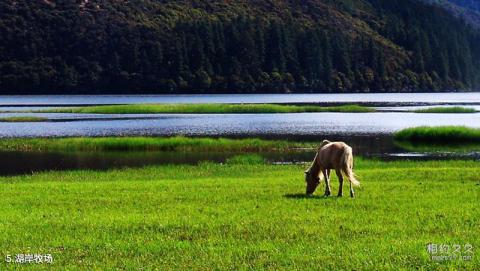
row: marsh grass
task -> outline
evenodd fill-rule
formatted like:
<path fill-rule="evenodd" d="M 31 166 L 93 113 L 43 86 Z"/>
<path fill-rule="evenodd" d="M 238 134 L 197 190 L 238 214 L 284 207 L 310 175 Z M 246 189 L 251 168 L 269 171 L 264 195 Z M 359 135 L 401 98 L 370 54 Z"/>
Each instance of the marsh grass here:
<path fill-rule="evenodd" d="M 168 113 L 195 114 L 203 114 L 212 113 L 216 114 L 233 113 L 292 113 L 315 112 L 374 112 L 375 110 L 371 108 L 358 105 L 349 105 L 325 107 L 305 105 L 289 105 L 267 104 L 131 104 L 129 105 L 88 106 L 84 107 L 64 108 L 41 110 L 32 112 L 53 113 L 80 113 L 103 114 L 145 114 Z"/>
<path fill-rule="evenodd" d="M 48 120 L 47 118 L 31 116 L 17 116 L 13 117 L 8 117 L 0 118 L 0 122 L 42 122 Z"/>
<path fill-rule="evenodd" d="M 430 142 L 431 143 L 419 142 L 412 142 L 404 140 L 394 140 L 395 147 L 396 146 L 411 152 L 420 152 L 435 153 L 444 152 L 455 153 L 459 153 L 480 152 L 480 143 L 449 143 L 449 144 Z"/>
<path fill-rule="evenodd" d="M 478 112 L 473 108 L 457 107 L 433 107 L 431 108 L 421 109 L 415 110 L 412 112 L 419 113 L 474 113 Z"/>
<path fill-rule="evenodd" d="M 257 165 L 266 163 L 266 161 L 264 157 L 260 155 L 256 154 L 246 154 L 242 155 L 236 155 L 226 160 L 226 164 L 230 164 L 253 165 Z"/>
<path fill-rule="evenodd" d="M 269 151 L 280 151 L 291 150 L 297 148 L 312 148 L 317 144 L 305 142 L 297 142 L 282 140 L 265 140 L 252 138 L 242 139 L 212 138 L 195 138 L 178 136 L 176 137 L 91 137 L 67 138 L 26 138 L 4 139 L 0 141 L 0 150 L 9 151 L 135 151 L 214 151 L 219 152 L 242 151 L 248 152 Z"/>
<path fill-rule="evenodd" d="M 448 126 L 428 127 L 424 126 L 420 127 L 409 128 L 399 131 L 394 134 L 394 138 L 398 141 L 421 142 L 421 143 L 434 145 L 437 144 L 460 144 L 473 143 L 480 142 L 480 129 L 472 128 L 461 126 Z"/>
<path fill-rule="evenodd" d="M 0 218 L 0 233 L 1 255 L 24 253 L 51 253 L 54 258 L 54 265 L 24 265 L 0 263 L 0 269 L 32 268 L 54 270 L 153 270 L 187 269 L 192 270 L 265 270 L 400 270 L 478 270 L 480 266 L 478 251 L 480 245 L 478 200 L 480 196 L 480 168 L 475 161 L 407 161 L 385 162 L 373 160 L 356 159 L 355 170 L 362 184 L 357 190 L 357 198 L 322 198 L 324 183 L 313 197 L 304 197 L 303 170 L 309 165 L 273 165 L 253 162 L 257 159 L 244 157 L 227 164 L 202 163 L 196 166 L 180 165 L 114 170 L 104 172 L 88 171 L 49 172 L 15 177 L 0 177 Z M 441 244 L 473 244 L 474 253 L 472 261 L 452 261 L 436 262 L 430 259 L 426 249 L 428 243 Z M 336 192 L 338 185 L 336 177 L 332 176 L 332 189 Z"/>

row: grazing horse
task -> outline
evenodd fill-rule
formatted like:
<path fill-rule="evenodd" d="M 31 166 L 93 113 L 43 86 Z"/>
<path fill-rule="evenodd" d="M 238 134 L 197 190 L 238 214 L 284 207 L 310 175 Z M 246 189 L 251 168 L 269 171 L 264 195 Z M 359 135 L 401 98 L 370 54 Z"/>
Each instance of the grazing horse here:
<path fill-rule="evenodd" d="M 306 194 L 309 195 L 313 194 L 323 178 L 325 176 L 326 184 L 325 196 L 330 196 L 331 192 L 330 183 L 330 170 L 335 169 L 340 184 L 338 194 L 339 197 L 343 196 L 343 174 L 347 177 L 350 183 L 350 196 L 354 198 L 354 193 L 353 186 L 359 186 L 360 184 L 353 172 L 353 159 L 352 148 L 343 142 L 331 142 L 327 140 L 324 140 L 319 147 L 314 160 L 310 168 L 305 171 L 305 178 L 307 185 L 306 190 Z"/>

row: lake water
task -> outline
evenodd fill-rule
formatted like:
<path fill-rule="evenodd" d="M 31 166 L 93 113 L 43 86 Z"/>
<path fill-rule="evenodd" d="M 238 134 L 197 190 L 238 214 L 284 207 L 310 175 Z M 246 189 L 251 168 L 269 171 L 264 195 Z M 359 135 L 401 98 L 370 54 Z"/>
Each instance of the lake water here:
<path fill-rule="evenodd" d="M 420 126 L 459 125 L 475 127 L 480 127 L 480 114 L 422 114 L 394 112 L 381 113 L 310 113 L 288 114 L 178 114 L 114 115 L 78 114 L 18 114 L 22 115 L 34 115 L 47 117 L 55 121 L 32 123 L 0 123 L 0 137 L 48 137 L 71 136 L 166 136 L 177 135 L 200 136 L 237 136 L 241 135 L 256 136 L 273 136 L 316 135 L 320 137 L 332 134 L 345 134 L 349 135 L 366 134 L 388 134 L 407 127 Z M 16 115 L 17 114 L 0 114 L 0 117 Z"/>
<path fill-rule="evenodd" d="M 176 135 L 199 136 L 246 137 L 274 138 L 317 141 L 327 138 L 333 140 L 343 140 L 353 146 L 357 155 L 386 158 L 423 158 L 428 157 L 438 159 L 442 157 L 409 152 L 394 145 L 391 134 L 403 128 L 419 126 L 459 125 L 473 127 L 480 127 L 480 114 L 418 114 L 402 111 L 441 105 L 462 105 L 480 109 L 480 93 L 421 93 L 419 94 L 289 94 L 245 95 L 163 95 L 115 96 L 0 96 L 0 111 L 35 109 L 51 107 L 112 104 L 153 103 L 239 103 L 338 104 L 359 103 L 377 107 L 384 112 L 366 113 L 309 113 L 287 114 L 128 114 L 124 115 L 106 114 L 50 114 L 0 113 L 0 118 L 12 116 L 39 116 L 48 118 L 47 122 L 29 123 L 0 123 L 0 138 L 21 137 L 110 136 L 171 136 Z M 0 174 L 12 174 L 46 170 L 85 168 L 96 169 L 171 163 L 196 163 L 204 160 L 223 161 L 235 154 L 221 154 L 209 153 L 197 154 L 193 156 L 179 153 L 95 153 L 26 153 L 10 152 L 0 154 Z M 312 154 L 311 150 L 282 156 L 275 154 L 263 154 L 271 162 L 287 162 L 310 161 Z M 478 157 L 478 153 L 473 153 L 472 157 Z"/>
<path fill-rule="evenodd" d="M 71 96 L 0 96 L 0 111 L 50 108 L 77 105 L 125 104 L 140 103 L 312 103 L 330 104 L 352 103 L 375 104 L 383 112 L 369 113 L 314 113 L 292 114 L 211 114 L 204 115 L 192 114 L 129 114 L 125 115 L 97 114 L 44 114 L 0 113 L 0 117 L 35 115 L 48 118 L 49 122 L 31 123 L 0 123 L 0 137 L 41 137 L 64 136 L 135 136 L 139 135 L 160 136 L 180 135 L 201 136 L 216 136 L 257 135 L 261 136 L 274 135 L 278 136 L 347 134 L 351 135 L 362 134 L 388 134 L 404 128 L 416 126 L 461 125 L 475 127 L 480 127 L 480 114 L 416 114 L 403 111 L 433 106 L 448 104 L 453 105 L 464 105 L 480 109 L 480 93 L 396 93 L 392 94 L 284 94 L 196 95 L 122 95 L 88 96 L 77 95 Z"/>
<path fill-rule="evenodd" d="M 45 95 L 41 96 L 35 95 L 16 96 L 14 95 L 0 96 L 0 106 L 15 106 L 64 105 L 89 105 L 112 104 L 156 103 L 339 103 L 390 104 L 394 105 L 405 104 L 411 105 L 434 104 L 480 104 L 480 92 L 475 92 L 471 93 L 392 93 L 388 94 L 382 93 L 376 93 L 366 94 L 362 93 L 354 94 L 227 94 L 205 95 L 94 95 L 73 95 L 69 96 L 65 95 Z"/>

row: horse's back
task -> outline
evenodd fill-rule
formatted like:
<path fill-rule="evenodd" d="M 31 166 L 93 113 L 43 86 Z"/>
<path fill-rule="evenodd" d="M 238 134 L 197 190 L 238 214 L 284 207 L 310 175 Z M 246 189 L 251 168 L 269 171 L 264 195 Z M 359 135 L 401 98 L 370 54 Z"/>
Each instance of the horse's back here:
<path fill-rule="evenodd" d="M 352 149 L 351 147 L 344 142 L 339 141 L 337 142 L 330 142 L 326 143 L 325 140 L 320 147 L 319 150 L 320 151 L 337 151 L 342 152 L 345 150 Z"/>
<path fill-rule="evenodd" d="M 338 168 L 342 165 L 343 159 L 345 152 L 352 152 L 352 148 L 344 142 L 331 142 L 320 147 L 318 153 L 320 162 L 322 166 L 327 169 L 331 169 Z"/>

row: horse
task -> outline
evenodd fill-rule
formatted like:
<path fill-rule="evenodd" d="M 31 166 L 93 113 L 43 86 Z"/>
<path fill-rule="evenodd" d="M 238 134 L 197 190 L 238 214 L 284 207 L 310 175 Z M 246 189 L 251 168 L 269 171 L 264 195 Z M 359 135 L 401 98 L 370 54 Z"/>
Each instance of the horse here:
<path fill-rule="evenodd" d="M 316 155 L 309 169 L 305 171 L 306 191 L 307 196 L 312 195 L 325 176 L 326 186 L 324 197 L 325 195 L 327 197 L 331 195 L 330 180 L 330 170 L 335 169 L 336 174 L 338 177 L 340 185 L 338 192 L 338 197 L 343 197 L 343 181 L 344 179 L 343 174 L 346 176 L 350 183 L 350 195 L 353 199 L 355 193 L 353 187 L 354 186 L 360 186 L 360 182 L 357 180 L 353 171 L 353 159 L 352 148 L 343 142 L 331 142 L 325 139 L 318 148 Z"/>

